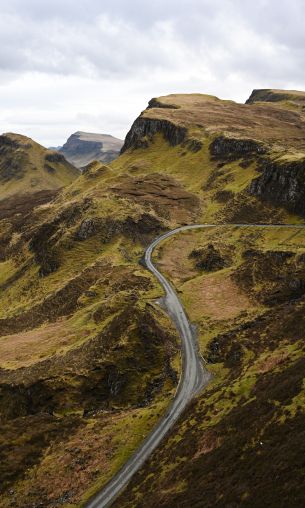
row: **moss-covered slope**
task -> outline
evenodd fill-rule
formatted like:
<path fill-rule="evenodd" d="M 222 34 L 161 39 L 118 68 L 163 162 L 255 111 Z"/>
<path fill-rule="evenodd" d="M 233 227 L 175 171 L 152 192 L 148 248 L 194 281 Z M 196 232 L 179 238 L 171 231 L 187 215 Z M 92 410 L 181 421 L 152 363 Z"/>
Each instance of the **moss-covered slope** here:
<path fill-rule="evenodd" d="M 192 320 L 197 326 L 201 352 L 214 376 L 212 383 L 189 407 L 169 437 L 135 478 L 124 494 L 115 502 L 114 507 L 173 507 L 282 506 L 301 507 L 304 499 L 304 417 L 305 409 L 304 386 L 305 367 L 304 356 L 305 267 L 304 263 L 305 243 L 304 229 L 293 230 L 284 227 L 279 229 L 217 227 L 203 232 L 183 233 L 169 240 L 160 248 L 157 258 L 159 265 L 176 287 Z M 214 259 L 221 257 L 227 260 L 226 266 L 211 269 L 211 265 L 198 265 L 198 253 L 211 252 L 214 247 Z"/>
<path fill-rule="evenodd" d="M 36 193 L 40 191 L 55 190 L 71 183 L 79 176 L 79 172 L 76 168 L 66 161 L 64 157 L 57 153 L 46 149 L 29 138 L 18 134 L 7 133 L 0 136 L 0 200 L 18 194 L 20 195 Z"/>
<path fill-rule="evenodd" d="M 119 467 L 152 427 L 169 402 L 175 388 L 179 372 L 179 350 L 175 331 L 161 309 L 152 302 L 161 294 L 153 279 L 140 264 L 144 245 L 166 227 L 166 222 L 144 203 L 130 203 L 109 186 L 119 182 L 112 169 L 96 163 L 90 166 L 79 179 L 50 202 L 37 206 L 23 215 L 7 214 L 1 221 L 0 304 L 0 389 L 2 489 L 1 506 L 21 506 L 42 503 L 46 506 L 60 506 L 64 500 L 77 505 L 103 484 Z"/>

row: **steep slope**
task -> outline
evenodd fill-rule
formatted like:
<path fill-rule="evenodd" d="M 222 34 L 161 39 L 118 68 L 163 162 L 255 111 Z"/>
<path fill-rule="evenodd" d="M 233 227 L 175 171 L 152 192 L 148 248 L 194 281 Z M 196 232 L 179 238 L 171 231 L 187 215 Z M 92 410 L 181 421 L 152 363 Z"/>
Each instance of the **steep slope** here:
<path fill-rule="evenodd" d="M 91 162 L 95 160 L 105 163 L 108 163 L 118 157 L 123 144 L 123 141 L 110 135 L 105 134 L 89 133 L 78 131 L 70 136 L 65 144 L 59 150 L 62 155 L 72 164 L 79 168 L 83 168 Z"/>
<path fill-rule="evenodd" d="M 149 107 L 135 122 L 126 138 L 122 155 L 109 166 L 96 162 L 89 164 L 79 178 L 59 192 L 54 200 L 25 213 L 3 217 L 0 223 L 0 382 L 2 506 L 79 506 L 109 479 L 144 437 L 168 403 L 175 390 L 179 373 L 179 348 L 177 334 L 155 299 L 161 296 L 160 288 L 141 263 L 146 244 L 163 231 L 185 223 L 206 222 L 302 222 L 304 126 L 302 106 L 287 107 L 286 102 L 241 105 L 208 96 L 195 94 L 170 96 L 152 100 Z M 200 328 L 200 343 L 203 352 L 214 365 L 215 381 L 208 396 L 198 399 L 198 413 L 190 408 L 184 424 L 178 428 L 177 444 L 166 444 L 167 462 L 155 481 L 161 493 L 151 495 L 150 501 L 188 504 L 192 482 L 186 484 L 179 475 L 181 463 L 189 464 L 186 482 L 196 474 L 195 456 L 198 450 L 188 438 L 199 441 L 207 421 L 216 426 L 224 404 L 231 416 L 232 405 L 225 386 L 231 386 L 236 410 L 244 408 L 243 393 L 255 386 L 248 378 L 257 374 L 256 358 L 270 352 L 265 339 L 273 322 L 291 312 L 291 332 L 287 328 L 288 352 L 296 335 L 302 340 L 303 329 L 294 329 L 303 296 L 302 237 L 296 235 L 296 245 L 274 233 L 225 236 L 216 230 L 219 240 L 216 245 L 212 232 L 209 238 L 191 236 L 186 248 L 171 241 L 164 251 L 163 269 L 181 291 L 189 313 Z M 145 489 L 149 472 L 146 468 L 138 478 L 138 493 L 129 489 L 120 506 L 138 503 L 148 507 Z M 201 298 L 207 287 L 213 288 L 217 281 L 207 280 L 201 270 L 211 265 L 222 281 L 220 291 L 212 294 L 209 302 Z M 224 335 L 224 360 L 208 342 L 220 335 Z M 288 242 L 291 257 L 261 252 L 278 250 L 278 241 Z M 280 193 L 286 166 L 296 162 L 301 169 L 286 173 L 288 180 Z M 285 260 L 285 277 L 277 277 L 277 267 Z M 233 441 L 235 453 L 242 454 L 242 442 Z M 243 345 L 243 330 L 250 334 L 247 339 L 253 349 Z M 244 428 L 249 428 L 250 414 L 243 413 Z M 230 420 L 223 420 L 223 434 L 230 428 Z M 272 264 L 275 268 L 270 275 L 264 267 Z M 173 273 L 170 266 L 176 259 L 179 264 Z M 292 371 L 292 379 L 296 376 L 299 388 L 299 371 Z M 249 369 L 244 387 L 241 375 Z M 177 483 L 171 481 L 171 469 L 177 477 Z M 278 331 L 274 329 L 271 334 L 275 343 Z M 261 302 L 257 293 L 261 288 L 264 298 Z M 227 484 L 233 478 L 228 467 Z M 198 490 L 205 484 L 198 477 Z M 156 454 L 162 468 L 165 460 Z M 266 177 L 268 170 L 272 176 L 272 184 Z M 299 358 L 299 342 L 294 354 Z M 285 194 L 288 185 L 295 190 Z M 294 426 L 295 440 L 300 435 Z M 235 302 L 228 307 L 226 300 Z"/>
<path fill-rule="evenodd" d="M 64 501 L 78 504 L 89 488 L 96 489 L 112 475 L 148 432 L 168 403 L 175 387 L 179 371 L 177 337 L 167 318 L 153 301 L 160 293 L 154 281 L 139 264 L 145 243 L 164 229 L 165 225 L 156 215 L 147 212 L 144 206 L 133 206 L 109 191 L 106 178 L 115 178 L 111 169 L 95 163 L 78 179 L 51 202 L 35 208 L 31 213 L 2 219 L 0 231 L 1 258 L 0 267 L 0 346 L 1 352 L 0 379 L 1 449 L 1 506 L 21 506 L 42 503 L 46 506 L 60 506 Z"/>
<path fill-rule="evenodd" d="M 269 145 L 275 143 L 282 146 L 285 151 L 291 148 L 299 149 L 304 148 L 304 113 L 301 106 L 294 102 L 288 108 L 286 99 L 287 95 L 283 94 L 283 101 L 258 103 L 252 99 L 248 104 L 238 104 L 228 100 L 224 101 L 212 96 L 198 94 L 174 95 L 151 100 L 149 106 L 135 122 L 125 141 L 124 150 L 131 146 L 136 146 L 136 141 L 147 135 L 152 135 L 159 125 L 165 136 L 173 145 L 179 144 L 185 139 L 193 136 L 206 134 L 213 135 L 220 133 L 236 138 L 257 140 Z M 256 97 L 260 91 L 255 91 Z M 305 94 L 299 93 L 300 98 Z"/>
<path fill-rule="evenodd" d="M 243 105 L 228 101 L 222 101 L 214 97 L 196 94 L 188 95 L 173 95 L 152 100 L 149 106 L 134 123 L 126 138 L 122 151 L 124 155 L 117 162 L 116 166 L 123 168 L 128 164 L 134 174 L 141 175 L 152 172 L 169 174 L 187 189 L 195 193 L 200 200 L 201 210 L 197 217 L 205 221 L 216 217 L 220 220 L 239 221 L 276 221 L 287 216 L 286 211 L 304 215 L 305 147 L 304 140 L 305 128 L 303 107 L 297 103 L 287 106 L 286 100 L 275 102 L 264 102 Z M 169 157 L 169 144 L 173 148 Z"/>
<path fill-rule="evenodd" d="M 66 161 L 64 157 L 57 153 L 47 150 L 43 147 L 29 138 L 18 134 L 7 133 L 0 136 L 0 200 L 16 195 L 32 194 L 42 191 L 58 189 L 73 182 L 73 180 L 79 176 L 79 172 L 76 168 Z"/>
<path fill-rule="evenodd" d="M 270 103 L 280 102 L 288 107 L 303 106 L 305 101 L 305 93 L 301 91 L 291 90 L 267 89 L 258 89 L 253 91 L 249 98 L 246 102 L 246 104 L 252 104 L 260 102 L 272 102 Z"/>

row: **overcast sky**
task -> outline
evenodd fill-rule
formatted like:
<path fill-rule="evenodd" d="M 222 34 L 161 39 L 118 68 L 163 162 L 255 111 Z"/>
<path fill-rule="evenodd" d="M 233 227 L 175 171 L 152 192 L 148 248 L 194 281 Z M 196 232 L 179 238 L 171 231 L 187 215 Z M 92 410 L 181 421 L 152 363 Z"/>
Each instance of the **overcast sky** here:
<path fill-rule="evenodd" d="M 244 102 L 254 88 L 282 88 L 305 89 L 305 0 L 100 0 L 0 0 L 0 108 L 1 132 L 13 131 L 28 135 L 46 146 L 61 145 L 69 135 L 77 130 L 108 133 L 123 138 L 132 122 L 152 97 L 178 92 L 200 92 Z"/>

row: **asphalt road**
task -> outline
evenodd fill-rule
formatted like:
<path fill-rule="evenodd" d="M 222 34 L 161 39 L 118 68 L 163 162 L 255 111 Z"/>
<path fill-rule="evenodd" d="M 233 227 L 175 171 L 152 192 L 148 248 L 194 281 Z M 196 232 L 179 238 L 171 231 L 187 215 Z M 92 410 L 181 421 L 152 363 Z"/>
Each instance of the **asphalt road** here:
<path fill-rule="evenodd" d="M 236 224 L 200 224 L 181 227 L 166 233 L 154 240 L 145 252 L 145 262 L 148 268 L 157 278 L 165 290 L 164 304 L 180 335 L 182 343 L 182 373 L 174 399 L 167 411 L 144 441 L 122 468 L 109 482 L 105 487 L 90 500 L 86 506 L 88 508 L 103 508 L 111 506 L 118 495 L 126 486 L 132 477 L 140 468 L 159 444 L 179 417 L 190 400 L 195 395 L 207 385 L 211 376 L 203 364 L 198 349 L 194 332 L 181 303 L 173 288 L 164 276 L 155 267 L 151 259 L 153 251 L 160 242 L 179 232 L 194 229 L 224 226 L 241 227 L 263 227 L 276 228 L 280 227 L 299 228 L 305 227 L 301 225 Z"/>

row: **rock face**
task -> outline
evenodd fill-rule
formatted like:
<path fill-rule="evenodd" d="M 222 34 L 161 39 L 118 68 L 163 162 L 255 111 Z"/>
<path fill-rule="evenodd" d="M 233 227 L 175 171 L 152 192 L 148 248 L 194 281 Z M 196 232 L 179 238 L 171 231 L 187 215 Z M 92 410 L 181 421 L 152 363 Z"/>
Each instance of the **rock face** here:
<path fill-rule="evenodd" d="M 142 117 L 138 117 L 133 124 L 127 135 L 123 146 L 121 152 L 125 152 L 128 148 L 135 148 L 147 147 L 149 142 L 156 133 L 162 133 L 164 137 L 169 143 L 171 146 L 175 146 L 181 143 L 185 140 L 187 132 L 186 128 L 177 125 L 167 120 L 163 120 Z"/>
<path fill-rule="evenodd" d="M 179 109 L 179 106 L 178 106 L 171 104 L 167 104 L 163 103 L 156 98 L 152 98 L 149 102 L 148 104 L 148 108 L 147 109 L 155 108 L 172 109 Z"/>
<path fill-rule="evenodd" d="M 108 163 L 117 158 L 123 145 L 123 141 L 110 135 L 105 134 L 87 133 L 79 131 L 71 135 L 65 144 L 59 149 L 60 153 L 64 155 L 66 159 L 78 168 L 82 168 L 84 167 L 94 160 L 97 160 L 106 163 Z"/>
<path fill-rule="evenodd" d="M 272 306 L 295 300 L 305 294 L 305 267 L 303 255 L 296 256 L 294 252 L 288 251 L 263 251 L 256 249 L 248 249 L 243 254 L 243 262 L 235 273 L 234 278 L 240 287 L 258 301 L 265 305 Z"/>
<path fill-rule="evenodd" d="M 278 102 L 280 101 L 289 99 L 290 97 L 288 93 L 283 93 L 274 91 L 270 89 L 254 89 L 251 94 L 249 98 L 247 99 L 246 104 L 253 104 L 256 102 Z"/>
<path fill-rule="evenodd" d="M 274 204 L 282 206 L 293 212 L 305 215 L 305 160 L 284 163 L 274 162 L 265 162 L 262 168 L 262 175 L 252 181 L 249 187 L 249 193 L 259 197 Z"/>
<path fill-rule="evenodd" d="M 144 214 L 136 220 L 131 217 L 127 217 L 124 221 L 110 219 L 110 218 L 103 219 L 103 218 L 94 217 L 83 220 L 80 225 L 75 234 L 75 240 L 80 241 L 86 240 L 94 235 L 98 235 L 101 243 L 106 243 L 108 242 L 117 235 L 122 234 L 130 238 L 134 241 L 137 239 L 141 239 L 145 241 L 146 236 L 159 234 L 163 229 L 161 223 L 152 215 L 148 214 Z"/>
<path fill-rule="evenodd" d="M 252 139 L 240 139 L 228 138 L 223 136 L 219 136 L 212 141 L 209 148 L 211 156 L 215 159 L 228 160 L 238 160 L 239 158 L 246 157 L 257 154 L 262 154 L 266 153 L 266 149 L 263 144 Z"/>
<path fill-rule="evenodd" d="M 305 99 L 305 95 L 304 92 L 297 91 L 291 90 L 284 90 L 262 89 L 254 89 L 245 104 L 253 104 L 257 102 L 268 102 L 275 103 L 283 101 L 291 101 L 300 103 L 304 103 Z"/>
<path fill-rule="evenodd" d="M 206 248 L 196 249 L 191 252 L 190 258 L 195 260 L 195 265 L 199 270 L 203 270 L 208 272 L 212 272 L 220 270 L 224 268 L 230 264 L 229 259 L 225 257 L 221 254 L 219 250 L 214 247 L 213 244 L 209 244 Z"/>
<path fill-rule="evenodd" d="M 10 137 L 3 134 L 0 138 L 0 156 L 1 160 L 0 165 L 0 179 L 1 183 L 5 183 L 10 181 L 12 179 L 21 180 L 25 173 L 25 166 L 29 163 L 29 159 L 27 151 L 20 152 L 16 153 L 19 147 L 18 142 Z"/>

